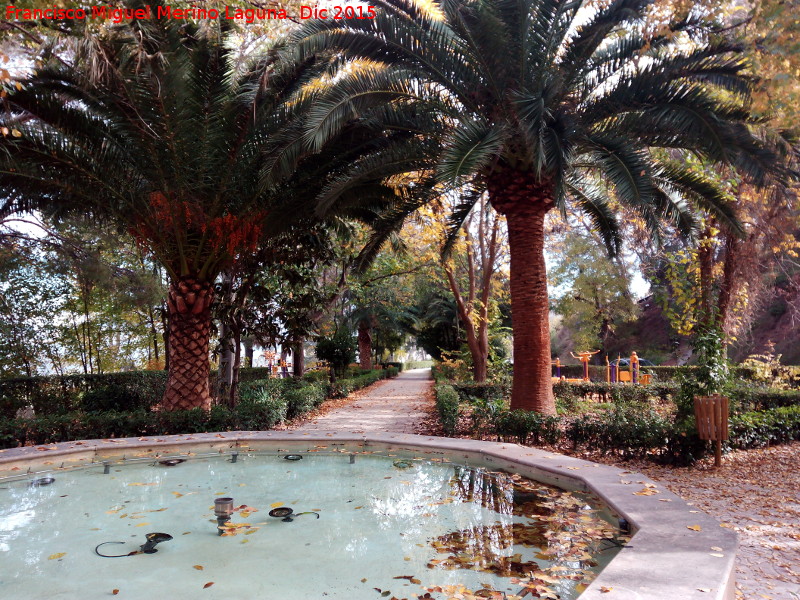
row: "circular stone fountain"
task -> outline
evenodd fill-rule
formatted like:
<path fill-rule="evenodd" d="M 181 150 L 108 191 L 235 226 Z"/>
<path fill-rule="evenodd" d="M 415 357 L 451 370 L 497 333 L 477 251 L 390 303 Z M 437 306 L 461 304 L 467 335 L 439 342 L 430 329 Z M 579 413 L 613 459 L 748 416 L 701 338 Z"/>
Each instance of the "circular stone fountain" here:
<path fill-rule="evenodd" d="M 77 596 L 59 588 L 81 568 L 80 597 L 146 598 L 152 595 L 151 582 L 138 589 L 136 581 L 185 582 L 187 597 L 266 597 L 279 588 L 281 598 L 379 598 L 522 597 L 527 588 L 545 598 L 681 600 L 733 598 L 733 565 L 737 535 L 637 473 L 511 444 L 396 434 L 369 434 L 278 432 L 232 432 L 151 438 L 85 441 L 0 451 L 0 562 L 0 596 L 30 600 Z M 591 544 L 597 555 L 569 556 L 572 562 L 555 563 L 547 553 L 557 533 L 544 527 L 557 513 L 570 530 L 588 532 L 606 545 Z M 26 525 L 38 533 L 36 553 L 3 557 L 20 547 L 17 537 L 26 535 Z M 71 502 L 73 514 L 49 520 L 37 501 Z M 381 456 L 386 474 L 368 485 L 354 474 Z M 79 483 L 82 475 L 120 494 L 115 503 Z M 536 529 L 526 529 L 522 513 L 538 504 L 545 507 Z M 378 529 L 357 536 L 368 512 L 377 518 Z M 41 574 L 40 592 L 13 592 Z M 332 565 L 337 555 L 348 555 L 352 574 Z M 231 511 L 215 512 L 215 501 L 232 496 Z M 426 516 L 441 512 L 455 521 L 437 525 Z M 301 480 L 311 480 L 311 490 L 291 497 Z M 566 500 L 554 499 L 547 485 L 567 490 Z M 408 500 L 401 508 L 382 503 L 388 496 Z M 102 548 L 115 550 L 94 554 L 95 545 L 110 541 L 123 543 Z M 262 463 L 278 470 L 260 473 L 246 470 Z M 388 565 L 391 547 L 397 562 L 381 575 L 379 567 Z M 24 570 L 9 569 L 12 560 L 27 562 Z M 595 496 L 611 510 L 586 504 Z M 455 486 L 465 494 L 435 494 Z M 630 539 L 615 529 L 618 523 L 632 533 Z M 516 474 L 537 483 L 514 483 Z M 313 459 L 285 462 L 286 455 Z M 476 486 L 491 492 L 474 498 Z M 270 518 L 267 513 L 278 509 L 282 518 Z M 406 521 L 391 515 L 404 512 Z"/>

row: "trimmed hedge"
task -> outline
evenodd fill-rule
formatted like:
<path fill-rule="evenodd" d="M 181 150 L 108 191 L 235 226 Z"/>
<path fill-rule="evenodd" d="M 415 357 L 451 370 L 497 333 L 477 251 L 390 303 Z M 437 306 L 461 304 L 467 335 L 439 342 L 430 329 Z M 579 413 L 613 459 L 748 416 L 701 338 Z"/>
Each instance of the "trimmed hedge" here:
<path fill-rule="evenodd" d="M 622 404 L 607 412 L 587 414 L 571 417 L 556 417 L 520 410 L 511 411 L 502 409 L 491 414 L 484 410 L 492 401 L 481 400 L 475 403 L 475 412 L 480 413 L 480 423 L 474 423 L 473 435 L 480 434 L 496 435 L 499 439 L 532 445 L 570 443 L 574 450 L 586 449 L 606 454 L 613 453 L 625 458 L 648 458 L 674 464 L 690 464 L 703 457 L 709 452 L 710 444 L 698 438 L 693 418 L 683 422 L 676 422 L 653 411 L 639 406 Z M 747 449 L 800 440 L 800 404 L 751 412 L 732 416 L 730 422 L 730 438 L 726 444 L 728 448 Z M 436 404 L 442 428 L 447 435 L 456 435 L 459 413 L 459 396 L 452 385 L 442 384 L 436 386 Z"/>
<path fill-rule="evenodd" d="M 459 395 L 451 385 L 444 384 L 435 386 L 436 407 L 438 412 L 441 425 L 446 435 L 453 435 L 457 432 L 459 416 Z"/>
<path fill-rule="evenodd" d="M 735 388 L 730 394 L 731 399 L 735 402 L 739 411 L 761 411 L 775 408 L 795 406 L 800 405 L 800 390 L 788 390 L 740 386 Z"/>
<path fill-rule="evenodd" d="M 159 403 L 166 389 L 167 371 L 132 371 L 106 374 L 80 374 L 57 376 L 41 376 L 26 378 L 0 379 L 0 416 L 12 417 L 21 409 L 31 406 L 37 414 L 65 414 L 80 410 L 90 411 L 150 409 Z M 270 377 L 270 368 L 241 368 L 239 384 Z M 212 370 L 209 381 L 212 390 L 216 388 L 217 372 Z"/>
<path fill-rule="evenodd" d="M 284 419 L 286 412 L 286 400 L 273 400 L 265 403 L 242 403 L 234 409 L 222 406 L 215 406 L 209 411 L 198 409 L 171 412 L 125 411 L 109 411 L 91 414 L 76 412 L 63 415 L 52 415 L 26 419 L 0 420 L 0 446 L 7 447 L 18 445 L 36 445 L 84 439 L 150 436 L 236 430 L 257 430 L 270 429 Z"/>
<path fill-rule="evenodd" d="M 800 406 L 794 406 L 782 407 L 736 415 L 730 419 L 728 447 L 741 449 L 754 448 L 800 440 Z"/>
<path fill-rule="evenodd" d="M 504 441 L 515 441 L 521 444 L 556 444 L 562 436 L 561 418 L 523 410 L 502 411 L 496 418 L 496 433 Z"/>
<path fill-rule="evenodd" d="M 240 399 L 237 407 L 215 406 L 209 411 L 198 409 L 168 412 L 153 412 L 142 406 L 132 411 L 109 410 L 90 412 L 75 410 L 64 413 L 40 414 L 33 418 L 0 418 L 0 448 L 43 444 L 84 439 L 131 437 L 237 430 L 263 430 L 271 428 L 288 418 L 293 418 L 313 409 L 334 393 L 341 392 L 343 388 L 332 389 L 327 382 L 308 383 L 302 380 L 269 378 L 243 382 L 240 386 Z M 348 389 L 359 389 L 381 379 L 397 376 L 397 369 L 390 368 L 385 370 L 370 371 L 348 380 L 342 380 Z M 110 405 L 114 399 L 101 400 Z M 101 402 L 99 395 L 96 403 Z"/>

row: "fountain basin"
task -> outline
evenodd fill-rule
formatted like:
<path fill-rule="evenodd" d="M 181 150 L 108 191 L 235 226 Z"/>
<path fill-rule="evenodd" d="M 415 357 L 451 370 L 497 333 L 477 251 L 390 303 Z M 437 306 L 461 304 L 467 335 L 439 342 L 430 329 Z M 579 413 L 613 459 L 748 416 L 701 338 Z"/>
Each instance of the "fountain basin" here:
<path fill-rule="evenodd" d="M 87 464 L 116 460 L 123 456 L 129 459 L 159 459 L 184 455 L 240 452 L 279 451 L 302 455 L 322 449 L 347 453 L 377 452 L 396 453 L 399 457 L 416 456 L 435 461 L 467 462 L 472 466 L 513 473 L 565 489 L 596 494 L 630 524 L 635 533 L 629 544 L 619 552 L 580 596 L 581 600 L 603 598 L 663 600 L 713 598 L 721 600 L 733 597 L 733 564 L 737 541 L 736 534 L 643 476 L 620 469 L 512 444 L 386 433 L 236 432 L 74 442 L 0 451 L 0 477 L 24 474 L 32 481 L 46 476 L 59 477 L 59 471 Z M 287 468 L 294 468 L 297 463 L 286 462 Z"/>

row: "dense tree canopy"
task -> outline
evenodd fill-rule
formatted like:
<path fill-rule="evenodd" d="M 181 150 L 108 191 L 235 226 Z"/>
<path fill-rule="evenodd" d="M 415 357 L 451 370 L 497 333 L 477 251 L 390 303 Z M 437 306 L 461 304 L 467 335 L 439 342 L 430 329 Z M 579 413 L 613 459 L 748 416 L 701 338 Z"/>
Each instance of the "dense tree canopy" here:
<path fill-rule="evenodd" d="M 374 21 L 312 22 L 296 35 L 299 59 L 334 49 L 355 60 L 374 60 L 375 66 L 356 80 L 336 87 L 319 105 L 308 126 L 309 132 L 334 131 L 349 121 L 371 99 L 403 106 L 415 98 L 422 110 L 443 112 L 450 120 L 435 167 L 441 182 L 476 178 L 488 191 L 492 206 L 507 218 L 511 253 L 511 282 L 515 372 L 512 406 L 554 412 L 549 379 L 549 341 L 547 287 L 543 250 L 545 217 L 551 209 L 586 211 L 613 252 L 619 243 L 611 196 L 640 216 L 657 238 L 662 218 L 689 234 L 695 226 L 694 209 L 700 205 L 733 232 L 742 230 L 726 195 L 708 178 L 685 168 L 679 156 L 690 151 L 713 163 L 727 163 L 760 186 L 779 163 L 773 144 L 758 133 L 750 109 L 752 84 L 742 46 L 714 33 L 706 22 L 691 16 L 655 33 L 642 25 L 651 0 L 619 0 L 605 4 L 556 0 L 466 0 L 423 7 L 404 0 L 384 0 Z"/>

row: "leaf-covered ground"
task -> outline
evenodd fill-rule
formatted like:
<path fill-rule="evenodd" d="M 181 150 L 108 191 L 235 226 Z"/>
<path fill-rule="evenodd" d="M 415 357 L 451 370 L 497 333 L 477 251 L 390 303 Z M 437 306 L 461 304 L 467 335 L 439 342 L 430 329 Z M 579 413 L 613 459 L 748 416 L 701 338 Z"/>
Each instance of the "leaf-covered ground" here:
<path fill-rule="evenodd" d="M 714 469 L 712 458 L 693 468 L 665 467 L 646 462 L 631 462 L 619 463 L 627 469 L 639 471 L 658 481 L 693 505 L 717 518 L 722 524 L 736 530 L 740 536 L 740 548 L 737 554 L 737 597 L 746 600 L 800 600 L 800 441 L 791 444 L 763 449 L 734 452 L 725 456 L 721 469 Z"/>

